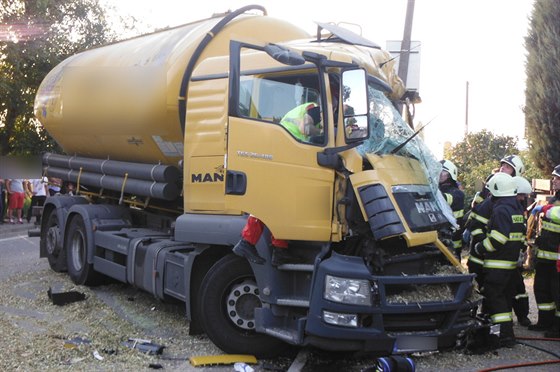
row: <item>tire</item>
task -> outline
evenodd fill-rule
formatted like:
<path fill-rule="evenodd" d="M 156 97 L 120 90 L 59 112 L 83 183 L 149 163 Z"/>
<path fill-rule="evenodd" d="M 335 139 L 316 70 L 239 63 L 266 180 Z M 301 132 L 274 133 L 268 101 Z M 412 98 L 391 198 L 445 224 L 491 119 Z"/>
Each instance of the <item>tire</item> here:
<path fill-rule="evenodd" d="M 41 243 L 43 246 L 46 253 L 49 264 L 52 270 L 56 272 L 63 272 L 67 270 L 67 261 L 66 252 L 63 248 L 62 236 L 61 236 L 59 223 L 56 210 L 52 210 L 48 216 L 45 228 L 41 230 Z"/>
<path fill-rule="evenodd" d="M 97 285 L 101 281 L 99 280 L 100 274 L 96 273 L 93 268 L 93 264 L 89 264 L 87 261 L 88 253 L 88 244 L 86 230 L 83 219 L 80 215 L 75 215 L 71 220 L 66 235 L 64 248 L 67 256 L 67 265 L 68 273 L 73 282 L 78 285 Z"/>
<path fill-rule="evenodd" d="M 251 354 L 261 358 L 277 356 L 285 350 L 288 345 L 280 340 L 255 331 L 254 309 L 262 305 L 258 295 L 258 289 L 250 266 L 246 259 L 232 254 L 228 254 L 217 262 L 209 271 L 202 282 L 200 294 L 202 297 L 200 307 L 203 328 L 212 342 L 225 352 L 235 354 Z"/>

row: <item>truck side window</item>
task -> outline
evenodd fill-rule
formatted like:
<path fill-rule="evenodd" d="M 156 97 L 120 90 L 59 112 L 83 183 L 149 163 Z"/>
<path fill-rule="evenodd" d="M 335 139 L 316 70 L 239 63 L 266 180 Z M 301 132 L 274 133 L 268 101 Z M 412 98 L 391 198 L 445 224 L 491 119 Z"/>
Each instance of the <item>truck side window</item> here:
<path fill-rule="evenodd" d="M 316 72 L 309 71 L 304 74 L 276 75 L 259 74 L 251 75 L 243 75 L 240 82 L 239 101 L 239 111 L 241 116 L 283 126 L 296 140 L 309 143 L 321 144 L 325 142 L 321 110 L 319 79 Z"/>

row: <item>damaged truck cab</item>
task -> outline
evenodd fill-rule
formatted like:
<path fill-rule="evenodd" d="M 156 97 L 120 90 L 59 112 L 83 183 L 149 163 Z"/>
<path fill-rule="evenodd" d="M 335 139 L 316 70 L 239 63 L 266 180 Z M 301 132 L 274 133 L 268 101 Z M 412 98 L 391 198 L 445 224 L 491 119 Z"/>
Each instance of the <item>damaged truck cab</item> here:
<path fill-rule="evenodd" d="M 75 283 L 95 285 L 103 275 L 131 284 L 163 300 L 184 300 L 191 333 L 204 332 L 225 352 L 275 356 L 286 345 L 312 345 L 329 350 L 368 351 L 384 355 L 453 348 L 469 330 L 480 326 L 475 316 L 478 300 L 473 287 L 473 276 L 462 273 L 459 262 L 438 239 L 438 230 L 453 223 L 448 207 L 438 196 L 439 164 L 399 114 L 404 88 L 393 69 L 389 54 L 374 43 L 338 26 L 320 23 L 316 39 L 285 21 L 268 17 L 261 6 L 249 6 L 230 13 L 80 53 L 59 64 L 43 81 L 34 104 L 37 117 L 68 155 L 45 154 L 43 159 L 45 174 L 78 184 L 78 196 L 50 196 L 44 206 L 41 230 L 41 257 L 47 257 L 53 271 L 67 271 Z M 256 248 L 267 263 L 257 266 L 231 253 L 249 214 L 257 216 L 267 227 Z M 320 108 L 320 123 L 297 134 L 285 114 L 295 108 L 310 103 Z M 287 240 L 301 262 L 275 267 L 271 266 L 270 237 Z"/>

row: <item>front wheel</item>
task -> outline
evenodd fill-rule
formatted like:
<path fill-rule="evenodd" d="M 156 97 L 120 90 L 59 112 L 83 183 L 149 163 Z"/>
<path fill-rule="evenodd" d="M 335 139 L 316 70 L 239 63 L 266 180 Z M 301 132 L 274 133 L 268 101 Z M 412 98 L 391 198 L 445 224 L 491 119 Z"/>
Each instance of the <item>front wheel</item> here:
<path fill-rule="evenodd" d="M 202 324 L 206 333 L 212 342 L 225 352 L 236 354 L 251 354 L 261 357 L 269 357 L 276 356 L 286 348 L 287 344 L 270 336 L 255 332 L 254 309 L 262 306 L 254 276 L 250 266 L 246 259 L 231 254 L 220 259 L 207 273 L 201 285 L 201 310 Z"/>
<path fill-rule="evenodd" d="M 88 243 L 86 230 L 83 218 L 79 215 L 75 215 L 70 222 L 66 236 L 64 249 L 65 248 L 67 259 L 68 274 L 74 283 L 80 285 L 95 285 L 99 283 L 99 278 L 100 274 L 96 273 L 93 268 L 93 264 L 89 264 L 87 260 L 88 254 Z"/>

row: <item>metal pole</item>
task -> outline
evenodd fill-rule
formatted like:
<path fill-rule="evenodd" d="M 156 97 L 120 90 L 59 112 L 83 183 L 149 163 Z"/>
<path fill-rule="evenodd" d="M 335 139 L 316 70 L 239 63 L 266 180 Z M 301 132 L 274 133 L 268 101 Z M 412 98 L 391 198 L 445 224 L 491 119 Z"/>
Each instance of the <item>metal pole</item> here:
<path fill-rule="evenodd" d="M 407 9 L 404 32 L 403 37 L 401 44 L 401 49 L 400 53 L 398 75 L 406 86 L 407 84 L 407 77 L 408 73 L 409 59 L 411 44 L 411 37 L 412 25 L 414 10 L 415 0 L 408 0 Z"/>
<path fill-rule="evenodd" d="M 466 103 L 465 122 L 465 131 L 464 133 L 465 139 L 468 134 L 469 110 L 469 83 L 467 80 L 466 85 Z"/>

